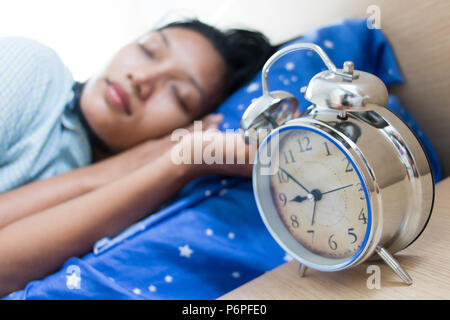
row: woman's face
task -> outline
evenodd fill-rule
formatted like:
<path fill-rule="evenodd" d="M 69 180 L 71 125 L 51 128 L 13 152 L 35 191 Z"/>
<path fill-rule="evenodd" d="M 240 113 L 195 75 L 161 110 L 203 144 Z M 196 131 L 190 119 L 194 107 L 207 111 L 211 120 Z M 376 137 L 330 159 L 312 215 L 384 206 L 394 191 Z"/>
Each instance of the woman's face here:
<path fill-rule="evenodd" d="M 226 74 L 226 67 L 224 61 L 208 39 L 199 33 L 185 28 L 173 27 L 150 33 L 121 49 L 103 71 L 89 80 L 84 89 L 81 98 L 81 108 L 91 128 L 111 150 L 118 151 L 126 149 L 148 139 L 163 136 L 178 128 L 183 127 L 207 113 L 219 102 Z"/>

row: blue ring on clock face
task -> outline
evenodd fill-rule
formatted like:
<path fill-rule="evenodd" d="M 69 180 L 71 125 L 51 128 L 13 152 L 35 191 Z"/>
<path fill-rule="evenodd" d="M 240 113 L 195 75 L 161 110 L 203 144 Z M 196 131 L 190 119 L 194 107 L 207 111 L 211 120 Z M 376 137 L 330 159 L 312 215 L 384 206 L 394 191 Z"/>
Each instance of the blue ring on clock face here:
<path fill-rule="evenodd" d="M 261 144 L 257 152 L 255 164 L 260 163 L 259 162 L 260 152 L 273 137 L 280 134 L 285 131 L 300 129 L 310 131 L 318 134 L 329 141 L 341 151 L 349 161 L 357 174 L 364 191 L 368 214 L 368 220 L 364 238 L 358 251 L 346 261 L 342 263 L 334 265 L 318 265 L 316 264 L 312 265 L 307 261 L 299 261 L 306 265 L 315 269 L 325 271 L 334 271 L 343 269 L 352 264 L 364 251 L 370 237 L 372 222 L 372 210 L 368 191 L 364 180 L 359 168 L 353 160 L 348 151 L 337 142 L 337 141 L 327 134 L 317 129 L 311 127 L 294 124 L 292 125 L 286 125 L 272 131 Z M 255 173 L 257 166 L 255 165 L 253 173 Z M 290 233 L 286 228 L 286 232 Z M 306 247 L 305 250 L 309 251 Z M 288 251 L 293 251 L 289 249 Z M 327 259 L 332 259 L 328 258 L 324 258 Z"/>

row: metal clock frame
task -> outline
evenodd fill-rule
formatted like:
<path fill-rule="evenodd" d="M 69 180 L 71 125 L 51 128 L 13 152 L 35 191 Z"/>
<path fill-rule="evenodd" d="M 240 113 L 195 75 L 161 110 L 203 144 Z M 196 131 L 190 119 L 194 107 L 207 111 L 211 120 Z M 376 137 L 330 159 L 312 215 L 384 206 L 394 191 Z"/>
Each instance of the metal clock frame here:
<path fill-rule="evenodd" d="M 403 249 L 412 243 L 418 237 L 425 227 L 431 214 L 434 191 L 431 170 L 422 147 L 408 127 L 387 109 L 376 106 L 370 108 L 372 117 L 378 115 L 381 123 L 376 127 L 366 119 L 361 117 L 366 113 L 348 111 L 346 119 L 341 119 L 338 111 L 311 106 L 303 117 L 291 120 L 271 133 L 260 146 L 260 150 L 271 140 L 273 136 L 287 130 L 299 128 L 310 130 L 322 135 L 337 146 L 345 156 L 349 158 L 363 185 L 368 209 L 370 213 L 365 238 L 359 251 L 350 258 L 333 260 L 338 263 L 331 263 L 332 259 L 322 257 L 322 263 L 315 263 L 304 258 L 307 249 L 299 249 L 300 245 L 290 234 L 282 222 L 275 208 L 268 205 L 272 198 L 269 194 L 268 177 L 264 178 L 258 175 L 258 154 L 255 163 L 253 185 L 258 208 L 264 222 L 272 235 L 281 246 L 301 264 L 300 274 L 304 274 L 305 266 L 324 271 L 336 271 L 360 264 L 378 254 L 406 284 L 412 284 L 411 278 L 394 258 L 392 254 Z M 369 143 L 371 139 L 381 142 L 377 147 L 383 156 L 389 154 L 393 157 L 398 156 L 396 164 L 390 162 L 388 166 L 382 166 L 379 157 L 374 164 L 373 158 L 367 158 L 368 151 L 375 148 Z M 351 123 L 361 128 L 360 137 L 355 138 L 342 131 L 342 123 Z M 392 183 L 388 183 L 390 172 L 383 172 L 383 169 L 399 171 L 404 167 L 402 180 L 398 178 Z M 391 197 L 386 198 L 393 185 L 397 185 Z M 404 206 L 398 211 L 394 210 L 399 200 Z M 402 232 L 414 224 L 418 227 L 408 232 Z M 397 122 L 394 127 L 386 121 Z M 413 185 L 410 191 L 408 185 Z M 419 196 L 422 201 L 416 201 Z"/>
<path fill-rule="evenodd" d="M 312 263 L 301 256 L 307 252 L 292 236 L 281 221 L 269 197 L 268 179 L 262 179 L 257 172 L 261 147 L 258 152 L 253 173 L 253 182 L 258 208 L 265 223 L 272 235 L 283 248 L 301 263 L 299 274 L 303 275 L 307 265 L 323 271 L 336 271 L 356 265 L 378 255 L 384 260 L 405 283 L 412 284 L 411 278 L 401 267 L 392 255 L 408 246 L 416 240 L 425 228 L 431 215 L 434 199 L 434 183 L 430 165 L 422 146 L 412 131 L 404 122 L 385 107 L 388 101 L 387 89 L 381 80 L 375 76 L 362 71 L 354 70 L 353 62 L 348 61 L 344 63 L 343 69 L 337 69 L 327 55 L 319 46 L 309 43 L 297 43 L 277 51 L 266 63 L 262 72 L 263 95 L 254 100 L 242 117 L 241 127 L 244 131 L 244 138 L 247 143 L 254 143 L 259 141 L 256 130 L 274 130 L 264 141 L 262 147 L 276 134 L 294 127 L 307 127 L 319 133 L 337 145 L 346 156 L 353 161 L 353 165 L 364 185 L 367 203 L 371 210 L 371 225 L 365 245 L 350 259 L 343 259 L 336 264 L 329 263 L 329 259 L 323 257 L 322 263 Z M 272 65 L 281 57 L 296 50 L 312 50 L 320 56 L 328 69 L 314 76 L 306 87 L 301 90 L 312 105 L 300 118 L 292 119 L 297 106 L 297 99 L 286 91 L 268 91 L 268 73 Z M 297 250 L 292 250 L 293 241 L 298 244 Z"/>

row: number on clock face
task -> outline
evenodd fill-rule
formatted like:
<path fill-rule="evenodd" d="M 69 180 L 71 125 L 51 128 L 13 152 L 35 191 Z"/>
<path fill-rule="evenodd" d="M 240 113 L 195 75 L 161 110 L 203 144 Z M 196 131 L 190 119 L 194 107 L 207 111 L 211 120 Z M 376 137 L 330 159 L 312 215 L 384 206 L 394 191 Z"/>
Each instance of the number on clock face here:
<path fill-rule="evenodd" d="M 280 144 L 278 170 L 271 178 L 270 182 L 272 198 L 276 209 L 286 227 L 296 240 L 304 247 L 314 253 L 327 258 L 348 258 L 357 253 L 363 242 L 367 229 L 368 216 L 367 211 L 367 204 L 363 184 L 352 161 L 330 140 L 316 132 L 304 129 L 294 129 L 280 135 Z"/>

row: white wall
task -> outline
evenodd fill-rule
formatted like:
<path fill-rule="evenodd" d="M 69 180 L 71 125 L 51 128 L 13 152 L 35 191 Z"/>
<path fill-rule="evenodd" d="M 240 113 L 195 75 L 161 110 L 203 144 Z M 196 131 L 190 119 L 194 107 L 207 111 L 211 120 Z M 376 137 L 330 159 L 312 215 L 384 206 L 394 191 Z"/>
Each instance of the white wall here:
<path fill-rule="evenodd" d="M 327 9 L 326 3 L 330 0 L 171 0 L 0 0 L 0 36 L 20 35 L 32 38 L 44 43 L 57 51 L 78 80 L 84 80 L 101 68 L 104 64 L 119 47 L 160 23 L 179 17 L 190 17 L 194 16 L 219 27 L 237 27 L 257 29 L 265 33 L 274 44 L 295 36 L 304 31 L 318 26 L 320 22 L 337 19 L 335 11 Z M 347 0 L 341 0 L 344 6 Z M 314 8 L 310 6 L 314 1 Z"/>
<path fill-rule="evenodd" d="M 0 0 L 0 36 L 25 36 L 39 41 L 55 49 L 72 72 L 76 79 L 82 80 L 86 79 L 104 65 L 104 64 L 119 47 L 150 29 L 162 19 L 167 20 L 183 14 L 183 16 L 193 16 L 194 11 L 200 12 L 200 16 L 211 17 L 211 11 L 217 9 L 219 3 L 214 1 L 193 1 L 167 0 L 26 0 Z M 183 8 L 191 8 L 188 15 Z"/>
<path fill-rule="evenodd" d="M 0 0 L 0 36 L 20 35 L 32 38 L 44 43 L 57 51 L 77 79 L 85 79 L 102 66 L 109 57 L 122 45 L 133 39 L 148 29 L 175 4 L 176 0 L 153 1 L 131 0 Z"/>

